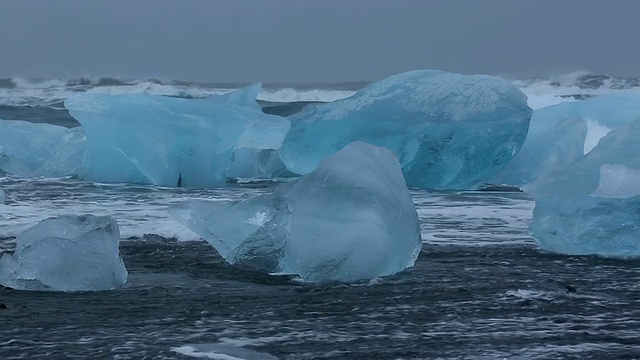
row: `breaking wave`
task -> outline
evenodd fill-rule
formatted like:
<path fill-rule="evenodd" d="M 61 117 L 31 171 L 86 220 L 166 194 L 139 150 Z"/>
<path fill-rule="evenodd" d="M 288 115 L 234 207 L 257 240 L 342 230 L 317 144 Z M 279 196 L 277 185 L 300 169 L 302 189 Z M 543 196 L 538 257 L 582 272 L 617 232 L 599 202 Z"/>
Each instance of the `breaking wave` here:
<path fill-rule="evenodd" d="M 51 107 L 56 108 L 67 98 L 75 93 L 82 92 L 109 94 L 113 95 L 137 93 L 190 98 L 202 98 L 226 93 L 246 85 L 247 84 L 209 84 L 189 83 L 176 81 L 166 82 L 157 79 L 143 80 L 127 80 L 105 77 L 98 78 L 60 79 L 27 79 L 16 77 L 5 79 L 0 79 L 0 105 L 9 106 Z M 347 90 L 342 83 L 334 86 L 312 87 L 304 84 L 298 88 L 294 86 L 280 86 L 267 84 L 258 97 L 259 100 L 282 103 L 295 102 L 326 102 L 333 101 L 351 96 L 360 86 L 349 85 Z"/>
<path fill-rule="evenodd" d="M 22 106 L 59 108 L 61 103 L 68 97 L 77 92 L 85 92 L 109 94 L 120 94 L 137 93 L 192 98 L 202 98 L 228 92 L 246 85 L 237 83 L 191 83 L 179 81 L 165 81 L 157 79 L 130 80 L 107 77 L 64 79 L 30 79 L 14 77 L 0 79 L 0 105 L 9 106 Z M 554 77 L 522 79 L 512 81 L 529 97 L 529 105 L 535 109 L 563 102 L 581 100 L 589 97 L 621 91 L 629 91 L 640 92 L 640 78 L 620 78 L 583 72 L 575 72 Z M 367 83 L 341 83 L 339 84 L 266 84 L 258 99 L 264 101 L 280 103 L 299 102 L 330 102 L 351 96 Z"/>
<path fill-rule="evenodd" d="M 529 106 L 536 109 L 552 105 L 563 102 L 572 101 L 583 100 L 590 97 L 624 91 L 640 92 L 640 78 L 618 78 L 605 75 L 590 74 L 585 72 L 575 72 L 567 74 L 546 78 L 537 78 L 521 80 L 517 80 L 512 83 L 517 86 L 528 96 L 529 102 Z"/>

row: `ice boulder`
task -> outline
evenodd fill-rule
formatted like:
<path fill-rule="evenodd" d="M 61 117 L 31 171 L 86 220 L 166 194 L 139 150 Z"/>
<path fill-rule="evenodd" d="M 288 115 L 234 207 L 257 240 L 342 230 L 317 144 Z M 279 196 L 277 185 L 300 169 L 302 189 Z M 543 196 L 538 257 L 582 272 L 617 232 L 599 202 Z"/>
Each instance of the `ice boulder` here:
<path fill-rule="evenodd" d="M 82 124 L 87 141 L 80 177 L 92 181 L 146 183 L 165 186 L 206 187 L 224 185 L 226 171 L 235 147 L 249 147 L 264 149 L 279 146 L 290 126 L 288 119 L 263 113 L 251 107 L 209 99 L 187 99 L 139 94 L 113 95 L 88 94 L 84 93 L 69 98 L 64 102 L 71 115 Z"/>
<path fill-rule="evenodd" d="M 119 225 L 110 217 L 83 216 L 65 216 L 47 219 L 24 232 L 17 239 L 17 246 L 14 255 L 4 254 L 0 260 L 0 285 L 16 289 L 27 290 L 72 292 L 77 291 L 95 291 L 115 289 L 123 286 L 127 278 L 127 271 L 119 254 Z"/>
<path fill-rule="evenodd" d="M 536 110 L 533 114 L 527 137 L 520 151 L 507 166 L 490 182 L 520 186 L 527 184 L 538 178 L 542 178 L 555 171 L 564 168 L 580 158 L 595 147 L 603 136 L 613 129 L 640 119 L 640 95 L 635 93 L 619 93 L 594 97 L 583 101 L 564 103 Z"/>
<path fill-rule="evenodd" d="M 65 127 L 41 123 L 32 123 L 24 121 L 0 120 L 0 173 L 6 173 L 21 177 L 45 176 L 54 177 L 75 175 L 82 162 L 84 152 L 85 140 L 83 131 L 80 127 L 69 129 Z"/>
<path fill-rule="evenodd" d="M 593 254 L 612 257 L 640 257 L 640 177 L 640 147 L 637 143 L 640 133 L 640 119 L 615 129 L 601 139 L 594 149 L 566 169 L 559 170 L 524 187 L 525 191 L 532 195 L 536 201 L 532 225 L 532 234 L 541 247 L 548 250 L 566 254 L 581 255 Z"/>
<path fill-rule="evenodd" d="M 414 71 L 392 76 L 368 85 L 349 98 L 331 103 L 310 105 L 290 118 L 292 126 L 279 152 L 286 167 L 294 173 L 306 174 L 314 170 L 323 158 L 336 152 L 353 141 L 362 141 L 391 149 L 397 153 L 406 181 L 410 186 L 440 189 L 468 189 L 488 180 L 505 166 L 519 150 L 526 137 L 532 110 L 528 107 L 526 96 L 512 84 L 496 77 L 476 75 L 471 76 L 434 71 Z"/>
<path fill-rule="evenodd" d="M 316 169 L 295 182 L 281 185 L 271 194 L 259 196 L 239 203 L 222 204 L 196 200 L 169 210 L 171 214 L 210 243 L 227 262 L 271 273 L 296 274 L 305 280 L 314 282 L 335 281 L 347 282 L 395 274 L 413 265 L 421 248 L 419 221 L 395 154 L 390 150 L 360 142 L 356 142 L 323 160 Z"/>
<path fill-rule="evenodd" d="M 6 173 L 22 177 L 32 177 L 40 167 L 51 157 L 58 145 L 66 135 L 68 131 L 67 128 L 53 125 L 11 120 L 0 120 L 0 169 Z"/>

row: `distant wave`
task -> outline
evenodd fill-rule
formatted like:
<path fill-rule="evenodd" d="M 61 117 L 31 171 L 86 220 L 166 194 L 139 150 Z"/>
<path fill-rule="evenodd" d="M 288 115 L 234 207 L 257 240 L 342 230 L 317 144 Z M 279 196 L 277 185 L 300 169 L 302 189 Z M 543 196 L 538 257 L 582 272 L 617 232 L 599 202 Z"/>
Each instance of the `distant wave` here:
<path fill-rule="evenodd" d="M 78 92 L 98 93 L 114 95 L 123 94 L 140 94 L 159 95 L 189 98 L 205 98 L 212 95 L 224 94 L 245 85 L 243 84 L 193 84 L 182 82 L 169 82 L 165 83 L 159 80 L 123 80 L 111 78 L 85 78 L 65 80 L 53 79 L 44 80 L 36 79 L 12 78 L 8 79 L 0 79 L 0 105 L 10 106 L 57 107 L 67 98 Z M 275 88 L 267 86 L 258 96 L 259 100 L 284 103 L 305 101 L 310 102 L 326 102 L 333 101 L 353 95 L 355 91 L 344 90 L 313 88 L 296 89 L 292 88 Z"/>
<path fill-rule="evenodd" d="M 155 79 L 131 80 L 108 77 L 65 79 L 30 79 L 14 77 L 0 79 L 0 105 L 60 108 L 62 102 L 68 97 L 78 92 L 87 92 L 109 94 L 126 94 L 137 93 L 192 98 L 202 98 L 231 91 L 247 84 L 217 83 L 192 83 L 180 81 L 166 81 Z M 568 74 L 545 78 L 533 78 L 511 81 L 528 96 L 530 106 L 535 109 L 563 102 L 579 100 L 593 96 L 622 91 L 631 91 L 640 92 L 640 78 L 617 78 L 606 75 L 591 74 L 584 72 L 575 72 Z M 265 84 L 264 89 L 258 96 L 259 100 L 279 103 L 300 102 L 330 102 L 351 96 L 366 83 L 341 83 L 337 84 Z"/>
<path fill-rule="evenodd" d="M 625 90 L 640 87 L 640 78 L 618 78 L 600 74 L 591 74 L 587 72 L 574 72 L 572 73 L 549 77 L 550 78 L 534 78 L 516 81 L 513 83 L 528 86 L 538 84 L 543 84 L 550 87 L 561 88 L 576 88 L 584 90 L 610 89 L 613 90 Z"/>
<path fill-rule="evenodd" d="M 44 89 L 70 87 L 90 87 L 113 86 L 122 86 L 133 85 L 142 82 L 147 82 L 151 83 L 162 84 L 161 80 L 150 79 L 152 80 L 126 80 L 108 77 L 98 77 L 94 78 L 84 77 L 72 79 L 30 79 L 18 77 L 11 78 L 0 79 L 0 88 L 36 89 Z"/>
<path fill-rule="evenodd" d="M 273 102 L 329 102 L 334 101 L 352 96 L 356 91 L 338 90 L 326 90 L 320 89 L 302 90 L 298 90 L 291 88 L 283 88 L 285 89 L 269 90 L 264 90 L 259 94 L 258 99 L 261 100 Z"/>
<path fill-rule="evenodd" d="M 575 72 L 546 78 L 535 78 L 513 81 L 514 85 L 518 86 L 529 98 L 529 106 L 535 109 L 563 102 L 581 100 L 589 97 L 624 91 L 629 91 L 640 92 L 640 79 L 636 78 L 617 78 L 606 75 L 596 74 L 592 74 L 585 72 Z"/>
<path fill-rule="evenodd" d="M 38 89 L 57 88 L 64 87 L 68 85 L 65 80 L 52 79 L 46 80 L 30 80 L 16 77 L 9 80 L 13 83 L 15 88 L 22 89 Z"/>

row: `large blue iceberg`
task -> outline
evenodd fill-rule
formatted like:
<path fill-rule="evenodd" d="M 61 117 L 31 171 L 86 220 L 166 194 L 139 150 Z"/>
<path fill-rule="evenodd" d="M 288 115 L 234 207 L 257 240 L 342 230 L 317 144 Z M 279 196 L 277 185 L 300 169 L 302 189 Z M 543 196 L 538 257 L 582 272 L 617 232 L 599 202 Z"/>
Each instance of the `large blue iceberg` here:
<path fill-rule="evenodd" d="M 84 150 L 84 136 L 80 128 L 68 129 L 64 127 L 47 124 L 32 123 L 24 121 L 0 120 L 0 173 L 7 173 L 22 177 L 45 176 L 60 176 L 73 175 L 81 163 Z"/>
<path fill-rule="evenodd" d="M 283 118 L 263 114 L 255 99 L 261 88 L 260 84 L 253 85 L 222 95 L 217 95 L 201 100 L 180 100 L 158 96 L 140 95 L 144 100 L 137 104 L 127 104 L 126 100 L 135 102 L 135 96 L 81 95 L 66 102 L 72 112 L 82 119 L 86 128 L 94 129 L 96 117 L 102 117 L 96 130 L 89 132 L 100 136 L 91 136 L 89 156 L 85 159 L 87 141 L 83 127 L 68 128 L 47 124 L 38 124 L 21 121 L 0 120 L 0 174 L 11 174 L 22 177 L 45 176 L 52 177 L 78 175 L 85 179 L 110 182 L 133 182 L 175 186 L 182 177 L 181 186 L 221 185 L 225 177 L 268 178 L 279 176 L 286 168 L 275 151 L 279 148 L 289 128 L 289 121 Z M 166 111 L 179 111 L 170 104 L 181 103 L 186 106 L 197 104 L 212 108 L 211 122 L 230 121 L 231 132 L 225 131 L 225 126 L 218 127 L 218 132 L 200 134 L 212 143 L 219 137 L 226 137 L 227 148 L 220 154 L 205 154 L 211 147 L 192 148 L 179 142 L 180 132 L 172 133 L 171 129 L 166 129 L 168 120 L 162 114 L 178 122 L 193 115 L 190 111 L 170 114 Z M 126 106 L 120 111 L 135 110 L 145 104 L 150 105 L 149 113 L 143 116 L 147 132 L 141 131 L 119 135 L 119 131 L 128 132 L 140 120 L 129 122 L 122 128 L 118 127 L 129 120 L 113 113 L 99 114 L 98 108 L 103 108 L 110 103 L 115 106 Z M 182 166 L 200 172 L 196 178 L 201 180 L 200 184 L 189 174 L 181 174 Z M 170 170 L 166 180 L 159 174 L 163 165 Z M 110 122 L 117 127 L 104 132 L 99 126 L 107 126 Z M 210 181 L 212 176 L 207 177 L 206 169 L 215 172 L 215 181 Z M 226 116 L 238 107 L 244 108 L 233 114 L 241 119 Z M 207 166 L 209 158 L 216 158 L 215 166 Z M 123 138 L 131 140 L 128 146 L 119 146 L 118 142 L 127 142 Z M 153 164 L 153 159 L 159 159 L 166 162 Z M 137 141 L 132 141 L 136 135 L 144 135 Z M 234 143 L 232 151 L 228 149 L 228 143 Z M 197 133 L 199 129 L 194 124 L 193 132 Z M 98 112 L 96 116 L 86 115 L 92 112 Z M 173 142 L 178 142 L 176 147 L 171 148 Z M 181 162 L 195 161 L 192 165 Z M 139 143 L 145 148 L 136 148 Z M 159 153 L 153 154 L 156 149 L 160 149 Z"/>
<path fill-rule="evenodd" d="M 67 98 L 65 106 L 73 117 L 81 123 L 87 140 L 83 163 L 79 173 L 81 178 L 96 181 L 146 183 L 165 186 L 206 187 L 224 185 L 227 170 L 235 149 L 250 148 L 256 151 L 279 148 L 290 125 L 288 119 L 263 113 L 246 102 L 247 93 L 255 94 L 255 87 L 249 87 L 234 94 L 224 95 L 222 100 L 215 97 L 203 99 L 187 99 L 137 94 L 118 95 L 82 94 Z"/>
<path fill-rule="evenodd" d="M 434 71 L 412 71 L 387 78 L 369 85 L 349 98 L 327 104 L 309 105 L 301 112 L 291 117 L 292 126 L 279 152 L 287 168 L 294 173 L 306 174 L 314 170 L 324 158 L 338 151 L 351 142 L 362 141 L 391 149 L 397 153 L 408 185 L 417 187 L 444 189 L 469 189 L 488 180 L 508 163 L 520 148 L 526 136 L 532 111 L 528 106 L 526 96 L 510 83 L 494 77 L 477 75 L 470 76 Z"/>
<path fill-rule="evenodd" d="M 612 257 L 640 257 L 640 186 L 640 147 L 637 142 L 640 137 L 640 120 L 614 129 L 601 139 L 594 149 L 566 169 L 558 170 L 524 187 L 536 200 L 532 226 L 532 234 L 541 247 L 548 250 L 565 254 L 580 255 L 593 254 Z"/>
<path fill-rule="evenodd" d="M 5 254 L 0 258 L 0 284 L 6 287 L 25 290 L 75 292 L 73 291 L 95 291 L 116 289 L 123 286 L 127 278 L 127 271 L 119 254 L 119 229 L 116 221 L 111 218 L 86 215 L 84 216 L 65 216 L 45 220 L 21 234 L 17 240 L 17 247 L 13 255 Z"/>
<path fill-rule="evenodd" d="M 527 184 L 538 178 L 542 178 L 553 172 L 564 168 L 581 158 L 595 147 L 603 136 L 613 129 L 640 119 L 640 95 L 635 93 L 619 93 L 594 97 L 583 101 L 564 103 L 543 108 L 535 111 L 532 117 L 528 135 L 520 151 L 506 167 L 490 182 L 520 186 Z"/>
<path fill-rule="evenodd" d="M 304 280 L 315 282 L 334 281 L 347 282 L 395 274 L 414 264 L 421 248 L 419 221 L 395 154 L 390 150 L 360 142 L 355 142 L 323 160 L 315 170 L 295 182 L 281 185 L 271 194 L 256 197 L 239 203 L 223 204 L 196 200 L 169 210 L 171 214 L 210 243 L 227 262 L 271 273 L 297 274 Z"/>

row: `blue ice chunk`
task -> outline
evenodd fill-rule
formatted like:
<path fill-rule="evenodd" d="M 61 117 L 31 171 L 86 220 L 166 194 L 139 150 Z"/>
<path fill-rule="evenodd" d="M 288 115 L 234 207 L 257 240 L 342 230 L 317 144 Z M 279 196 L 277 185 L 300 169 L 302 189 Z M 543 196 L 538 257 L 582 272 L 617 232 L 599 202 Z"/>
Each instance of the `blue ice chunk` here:
<path fill-rule="evenodd" d="M 309 105 L 301 112 L 291 117 L 292 126 L 279 152 L 288 169 L 295 173 L 306 174 L 314 170 L 322 159 L 338 151 L 351 142 L 362 141 L 391 149 L 397 153 L 408 185 L 415 187 L 445 189 L 468 189 L 488 180 L 508 163 L 520 148 L 526 136 L 532 111 L 528 106 L 526 96 L 510 83 L 495 77 L 477 75 L 471 76 L 434 71 L 411 71 L 372 83 L 349 98 L 326 104 Z"/>
<path fill-rule="evenodd" d="M 528 135 L 520 151 L 504 169 L 490 180 L 491 183 L 521 186 L 571 164 L 584 155 L 584 146 L 588 128 L 584 121 L 572 118 L 548 121 L 541 120 L 546 118 L 538 115 L 538 110 L 533 115 Z"/>
<path fill-rule="evenodd" d="M 82 127 L 75 127 L 67 130 L 63 137 L 54 149 L 51 155 L 34 173 L 36 176 L 59 177 L 73 175 L 78 175 L 83 161 L 86 145 L 86 138 Z"/>
<path fill-rule="evenodd" d="M 347 282 L 395 274 L 413 265 L 421 248 L 419 221 L 395 154 L 390 150 L 356 141 L 320 162 L 318 168 L 295 182 L 281 185 L 271 194 L 256 197 L 242 202 L 227 204 L 195 201 L 170 209 L 171 214 L 210 243 L 226 261 L 270 273 L 296 274 L 305 280 L 314 282 L 335 281 Z"/>
<path fill-rule="evenodd" d="M 81 164 L 84 155 L 85 139 L 83 130 L 79 127 L 68 129 L 64 127 L 41 123 L 33 123 L 22 121 L 0 120 L 0 173 L 7 173 L 22 177 L 44 176 L 53 177 L 76 175 Z"/>
<path fill-rule="evenodd" d="M 0 189 L 0 205 L 4 205 L 6 201 L 6 193 L 5 191 Z"/>
<path fill-rule="evenodd" d="M 268 148 L 275 145 L 279 146 L 290 126 L 288 119 L 263 113 L 249 107 L 203 99 L 186 99 L 138 94 L 119 95 L 115 96 L 85 93 L 66 99 L 65 105 L 72 116 L 82 124 L 87 141 L 83 164 L 79 174 L 81 178 L 95 181 L 145 183 L 166 186 L 176 186 L 180 180 L 181 187 L 207 187 L 223 185 L 225 181 L 225 174 L 234 150 L 237 146 L 263 148 Z"/>
<path fill-rule="evenodd" d="M 528 135 L 520 151 L 507 166 L 490 182 L 520 186 L 527 184 L 556 170 L 564 168 L 580 158 L 595 147 L 603 136 L 607 134 L 610 130 L 627 124 L 640 118 L 640 95 L 635 93 L 619 93 L 594 97 L 583 101 L 564 103 L 543 108 L 535 111 L 532 117 Z"/>
<path fill-rule="evenodd" d="M 226 178 L 231 179 L 271 179 L 283 176 L 293 175 L 286 168 L 275 151 L 280 148 L 291 125 L 288 121 L 279 123 L 275 128 L 272 122 L 255 121 L 248 125 L 236 144 L 226 172 Z M 261 84 L 257 83 L 227 94 L 209 97 L 213 101 L 221 101 L 254 108 L 261 112 L 262 110 L 255 100 L 261 89 Z M 265 134 L 273 134 L 266 138 Z"/>
<path fill-rule="evenodd" d="M 557 119 L 576 118 L 586 121 L 590 120 L 611 128 L 616 128 L 627 124 L 632 121 L 637 120 L 640 114 L 640 104 L 637 103 L 640 99 L 640 94 L 633 92 L 620 92 L 616 93 L 596 96 L 580 101 L 566 102 L 538 109 L 548 117 L 553 117 Z M 617 110 L 613 113 L 611 109 Z"/>
<path fill-rule="evenodd" d="M 601 139 L 594 149 L 566 169 L 558 170 L 524 187 L 536 200 L 531 233 L 542 248 L 562 253 L 579 255 L 590 254 L 613 257 L 640 257 L 640 167 L 640 147 L 637 142 L 640 135 L 640 119 L 626 125 L 614 129 Z"/>
<path fill-rule="evenodd" d="M 0 168 L 3 172 L 22 177 L 28 177 L 35 176 L 37 171 L 46 161 L 52 157 L 59 145 L 68 133 L 67 128 L 55 125 L 32 123 L 24 121 L 4 120 L 0 120 Z"/>
<path fill-rule="evenodd" d="M 236 105 L 251 108 L 255 110 L 262 111 L 261 106 L 257 103 L 256 99 L 258 95 L 262 89 L 262 83 L 255 83 L 246 87 L 238 89 L 234 91 L 225 94 L 219 95 L 214 95 L 207 98 L 207 100 L 215 102 Z"/>
<path fill-rule="evenodd" d="M 532 234 L 538 245 L 545 250 L 570 255 L 598 255 L 608 257 L 630 258 L 640 256 L 640 212 L 640 196 L 625 198 L 611 198 L 592 196 L 556 196 L 546 195 L 536 197 L 536 205 L 533 215 L 533 220 L 531 228 Z"/>
<path fill-rule="evenodd" d="M 635 186 L 640 180 L 632 176 L 634 169 L 640 169 L 640 147 L 637 142 L 640 137 L 640 119 L 613 130 L 600 140 L 599 144 L 590 152 L 568 167 L 557 171 L 522 188 L 533 196 L 542 195 L 584 196 L 591 195 L 610 197 L 629 197 L 635 190 Z M 626 185 L 629 190 L 624 190 Z"/>
<path fill-rule="evenodd" d="M 119 228 L 115 220 L 110 217 L 83 216 L 65 216 L 47 219 L 24 232 L 17 239 L 17 245 L 14 255 L 4 254 L 0 260 L 0 284 L 7 287 L 23 290 L 54 291 L 62 291 L 66 292 L 111 290 L 122 287 L 127 280 L 127 271 L 119 254 Z"/>

